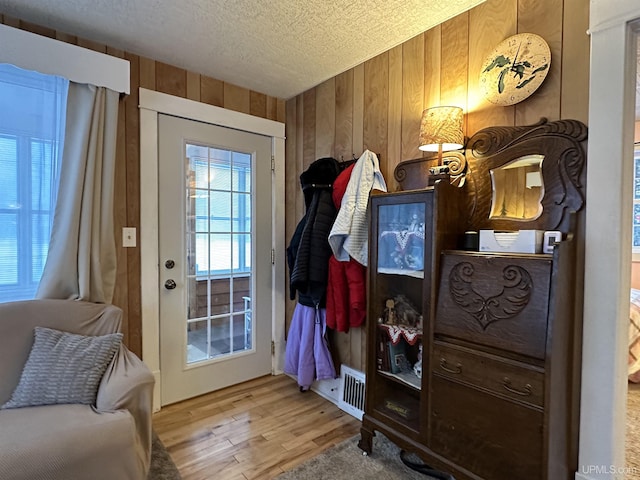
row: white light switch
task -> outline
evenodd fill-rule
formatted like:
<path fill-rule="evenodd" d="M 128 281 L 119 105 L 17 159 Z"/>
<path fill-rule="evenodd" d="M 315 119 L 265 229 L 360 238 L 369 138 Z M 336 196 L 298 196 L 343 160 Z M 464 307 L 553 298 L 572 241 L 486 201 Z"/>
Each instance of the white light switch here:
<path fill-rule="evenodd" d="M 136 247 L 136 227 L 123 227 L 122 238 L 122 247 Z"/>

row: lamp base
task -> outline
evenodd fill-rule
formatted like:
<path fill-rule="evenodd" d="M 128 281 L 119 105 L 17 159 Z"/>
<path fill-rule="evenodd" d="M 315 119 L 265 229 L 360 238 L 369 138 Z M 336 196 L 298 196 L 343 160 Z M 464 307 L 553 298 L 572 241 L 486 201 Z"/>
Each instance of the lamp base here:
<path fill-rule="evenodd" d="M 441 173 L 439 174 L 429 174 L 427 178 L 427 186 L 434 186 L 437 181 L 442 180 L 448 182 L 450 182 L 450 175 L 447 173 Z"/>
<path fill-rule="evenodd" d="M 453 183 L 455 178 L 460 178 L 464 179 L 467 164 L 464 155 L 457 151 L 455 152 L 445 152 L 443 156 L 443 164 L 448 167 L 448 171 L 432 171 L 433 168 L 439 168 L 437 156 L 433 155 L 426 157 L 421 157 L 401 162 L 395 167 L 393 175 L 401 191 L 421 189 L 431 186 L 438 180 L 448 178 Z M 445 174 L 442 178 L 439 174 Z"/>
<path fill-rule="evenodd" d="M 436 166 L 429 168 L 429 174 L 432 175 L 448 174 L 450 173 L 450 169 L 448 165 L 438 165 L 440 166 Z"/>

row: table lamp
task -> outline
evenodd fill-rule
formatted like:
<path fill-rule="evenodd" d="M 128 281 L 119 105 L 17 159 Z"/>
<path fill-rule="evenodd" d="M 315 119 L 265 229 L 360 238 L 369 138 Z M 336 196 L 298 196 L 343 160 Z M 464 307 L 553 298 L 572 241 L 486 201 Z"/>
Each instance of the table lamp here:
<path fill-rule="evenodd" d="M 430 107 L 423 111 L 420 129 L 420 140 L 419 149 L 423 151 L 438 152 L 438 166 L 442 165 L 442 151 L 457 150 L 463 148 L 464 143 L 463 124 L 463 110 L 459 107 L 449 106 Z"/>

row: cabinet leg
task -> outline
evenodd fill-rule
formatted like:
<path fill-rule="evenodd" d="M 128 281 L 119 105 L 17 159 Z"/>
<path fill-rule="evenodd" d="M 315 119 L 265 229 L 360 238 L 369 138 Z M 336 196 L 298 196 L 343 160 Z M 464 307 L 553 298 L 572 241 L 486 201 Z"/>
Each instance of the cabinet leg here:
<path fill-rule="evenodd" d="M 373 431 L 368 429 L 363 426 L 361 429 L 361 438 L 358 443 L 358 447 L 363 450 L 363 454 L 370 455 L 372 451 L 372 440 L 375 435 Z"/>

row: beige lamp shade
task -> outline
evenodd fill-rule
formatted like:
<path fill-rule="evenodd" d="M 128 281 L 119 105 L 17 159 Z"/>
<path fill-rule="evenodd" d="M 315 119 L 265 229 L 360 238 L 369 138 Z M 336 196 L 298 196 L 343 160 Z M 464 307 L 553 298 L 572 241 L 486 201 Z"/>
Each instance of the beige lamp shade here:
<path fill-rule="evenodd" d="M 438 152 L 441 146 L 441 151 L 457 150 L 463 148 L 464 141 L 463 126 L 463 111 L 461 107 L 445 106 L 427 108 L 423 111 L 420 129 L 420 140 L 419 149 L 425 151 Z"/>

